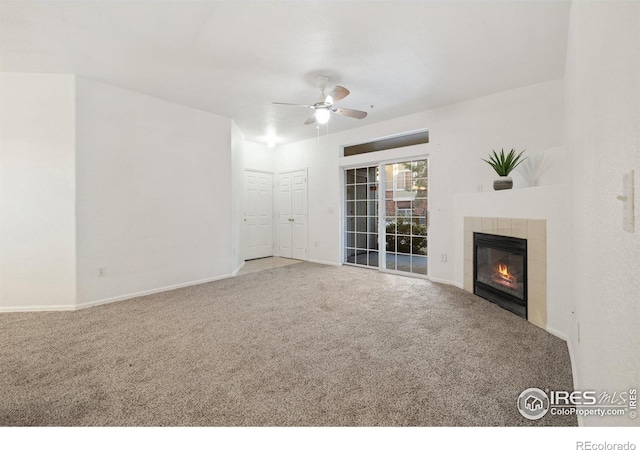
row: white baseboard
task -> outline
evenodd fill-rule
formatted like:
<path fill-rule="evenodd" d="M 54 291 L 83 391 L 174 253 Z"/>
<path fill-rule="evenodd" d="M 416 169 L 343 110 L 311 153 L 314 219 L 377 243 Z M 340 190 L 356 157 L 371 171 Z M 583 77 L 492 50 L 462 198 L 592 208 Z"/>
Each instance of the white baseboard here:
<path fill-rule="evenodd" d="M 432 277 L 428 277 L 429 280 L 433 282 L 449 285 L 457 287 L 462 288 L 462 286 L 460 286 L 456 283 L 446 279 L 441 279 Z"/>
<path fill-rule="evenodd" d="M 236 268 L 232 273 L 231 276 L 235 277 L 244 266 L 245 266 L 246 262 L 247 261 L 243 261 L 241 265 Z"/>
<path fill-rule="evenodd" d="M 574 353 L 572 341 L 563 333 L 551 327 L 547 326 L 546 329 L 549 333 L 561 339 L 567 343 L 568 350 L 572 369 L 572 375 L 574 386 L 575 388 L 578 384 L 578 379 L 576 369 Z"/>
<path fill-rule="evenodd" d="M 307 262 L 325 265 L 336 266 L 342 266 L 342 264 L 340 263 L 333 262 L 320 260 L 310 259 L 308 259 Z"/>
<path fill-rule="evenodd" d="M 4 306 L 0 307 L 0 313 L 23 312 L 35 312 L 58 311 L 74 311 L 78 309 L 76 305 L 40 305 L 36 306 Z"/>
<path fill-rule="evenodd" d="M 153 294 L 182 288 L 206 283 L 232 277 L 231 273 L 219 276 L 188 282 L 142 291 L 104 299 L 101 299 L 85 303 L 79 304 L 76 309 L 82 309 L 103 304 L 110 303 Z"/>
<path fill-rule="evenodd" d="M 224 279 L 232 277 L 234 275 L 228 274 L 209 278 L 161 287 L 143 291 L 136 292 L 108 298 L 96 300 L 75 305 L 50 305 L 28 306 L 16 306 L 0 307 L 0 313 L 9 312 L 33 312 L 56 311 L 74 311 L 109 303 L 116 302 L 149 295 L 201 284 Z"/>
<path fill-rule="evenodd" d="M 568 350 L 572 372 L 572 376 L 574 389 L 579 389 L 578 383 L 577 370 L 575 362 L 576 360 L 574 354 L 573 345 L 571 340 L 564 333 L 557 330 L 551 327 L 546 326 L 546 329 L 549 333 L 561 339 L 566 342 Z M 584 420 L 583 416 L 578 415 L 577 420 L 580 427 L 584 426 Z"/>
<path fill-rule="evenodd" d="M 546 329 L 549 333 L 567 342 L 568 342 L 568 340 L 567 336 L 563 333 L 551 327 L 547 326 Z"/>

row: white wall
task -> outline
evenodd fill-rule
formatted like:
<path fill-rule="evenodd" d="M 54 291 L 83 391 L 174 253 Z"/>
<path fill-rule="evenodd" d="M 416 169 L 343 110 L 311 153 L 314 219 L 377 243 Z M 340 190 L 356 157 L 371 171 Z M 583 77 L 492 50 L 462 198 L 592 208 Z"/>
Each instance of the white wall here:
<path fill-rule="evenodd" d="M 76 298 L 75 286 L 76 276 L 75 235 L 75 98 L 74 75 L 22 74 L 1 73 L 0 78 L 0 310 L 54 309 L 74 306 Z"/>
<path fill-rule="evenodd" d="M 579 329 L 571 337 L 577 360 L 577 388 L 613 391 L 623 391 L 640 386 L 640 299 L 640 162 L 640 2 L 574 2 L 572 6 L 565 80 L 566 90 L 566 140 L 572 176 L 573 230 L 574 295 Z M 622 175 L 631 169 L 635 169 L 635 233 L 622 231 L 622 203 L 615 198 L 622 193 Z M 640 424 L 626 417 L 588 418 L 583 422 L 588 425 L 619 425 Z"/>
<path fill-rule="evenodd" d="M 430 179 L 429 183 L 431 224 L 429 235 L 429 255 L 454 254 L 455 235 L 454 231 L 453 198 L 456 193 L 477 191 L 480 184 L 487 190 L 495 177 L 491 168 L 481 160 L 493 149 L 517 147 L 532 155 L 542 152 L 559 167 L 562 163 L 563 143 L 563 80 L 554 80 L 400 118 L 364 126 L 349 131 L 291 144 L 277 148 L 276 170 L 290 170 L 309 167 L 309 259 L 340 264 L 341 247 L 340 198 L 341 186 L 340 167 L 356 162 L 365 164 L 372 158 L 388 159 L 428 154 L 430 159 Z M 430 144 L 380 152 L 372 156 L 359 155 L 347 158 L 339 158 L 340 146 L 359 143 L 382 137 L 427 128 L 430 133 Z M 447 262 L 441 263 L 438 258 L 430 258 L 430 275 L 432 279 L 450 282 L 454 281 L 454 258 L 450 257 Z M 559 176 L 546 174 L 543 183 L 560 183 Z M 526 184 L 515 175 L 516 187 Z M 347 118 L 334 117 L 330 120 L 352 120 Z"/>
<path fill-rule="evenodd" d="M 226 276 L 232 272 L 232 201 L 231 120 L 205 112 L 79 77 L 77 83 L 77 229 L 78 302 L 82 304 L 126 297 L 139 293 Z M 105 277 L 96 276 L 99 266 L 107 268 Z"/>
<path fill-rule="evenodd" d="M 243 237 L 244 219 L 244 198 L 245 194 L 244 189 L 244 136 L 236 124 L 232 121 L 231 132 L 231 211 L 232 253 L 232 271 L 234 275 L 244 262 L 243 247 L 241 240 Z"/>
<path fill-rule="evenodd" d="M 275 149 L 271 149 L 264 145 L 248 141 L 244 141 L 243 145 L 244 161 L 245 169 L 268 172 L 275 172 L 275 159 L 276 151 Z"/>

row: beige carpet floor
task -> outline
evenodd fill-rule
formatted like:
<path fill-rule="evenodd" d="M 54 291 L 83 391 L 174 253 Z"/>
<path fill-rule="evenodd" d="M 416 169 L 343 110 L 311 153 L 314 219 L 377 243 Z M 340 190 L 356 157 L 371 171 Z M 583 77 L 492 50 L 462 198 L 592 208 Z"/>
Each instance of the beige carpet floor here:
<path fill-rule="evenodd" d="M 516 398 L 525 387 L 572 390 L 571 371 L 566 343 L 491 303 L 453 287 L 352 267 L 333 267 L 302 263 L 74 312 L 12 313 L 0 314 L 0 425 L 79 426 L 89 425 L 218 426 L 463 426 L 576 425 L 575 418 L 549 416 L 534 422 L 522 418 L 516 409 Z"/>

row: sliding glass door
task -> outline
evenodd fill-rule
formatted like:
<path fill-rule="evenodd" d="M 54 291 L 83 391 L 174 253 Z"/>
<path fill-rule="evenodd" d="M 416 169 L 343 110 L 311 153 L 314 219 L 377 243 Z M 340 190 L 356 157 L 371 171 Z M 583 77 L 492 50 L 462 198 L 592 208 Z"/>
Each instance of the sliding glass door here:
<path fill-rule="evenodd" d="M 345 170 L 345 198 L 346 202 L 345 209 L 346 224 L 345 237 L 345 262 L 363 266 L 378 267 L 379 263 L 378 242 L 379 238 L 378 233 L 379 210 L 378 197 L 379 166 L 372 166 Z"/>
<path fill-rule="evenodd" d="M 344 263 L 423 275 L 427 275 L 428 261 L 427 249 L 428 229 L 428 160 L 418 160 L 384 164 L 345 170 L 345 234 Z M 384 242 L 384 251 L 378 247 Z"/>
<path fill-rule="evenodd" d="M 384 203 L 385 215 L 385 269 L 427 275 L 427 265 L 428 196 L 428 164 L 427 160 L 420 160 L 388 164 L 384 165 L 385 179 L 385 199 Z"/>

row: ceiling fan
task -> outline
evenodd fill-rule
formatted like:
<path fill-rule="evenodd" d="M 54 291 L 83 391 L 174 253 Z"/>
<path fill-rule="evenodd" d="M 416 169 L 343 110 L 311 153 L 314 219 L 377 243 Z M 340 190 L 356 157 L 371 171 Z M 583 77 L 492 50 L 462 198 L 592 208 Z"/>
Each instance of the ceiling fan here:
<path fill-rule="evenodd" d="M 329 94 L 325 94 L 325 89 L 328 83 L 329 78 L 325 76 L 319 76 L 316 81 L 316 85 L 320 91 L 320 95 L 314 104 L 310 105 L 275 102 L 272 104 L 282 105 L 297 106 L 314 109 L 314 114 L 303 123 L 307 125 L 317 122 L 321 124 L 327 123 L 330 117 L 331 113 L 334 113 L 348 117 L 359 119 L 363 119 L 367 116 L 366 112 L 358 110 L 334 107 L 334 104 L 346 97 L 351 92 L 343 86 L 335 86 Z"/>

